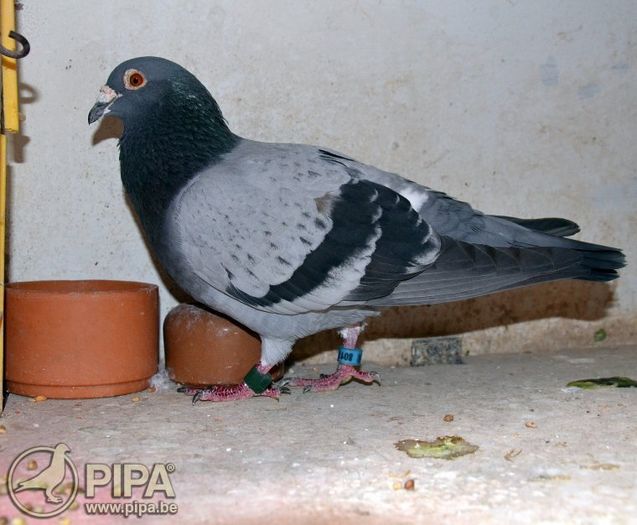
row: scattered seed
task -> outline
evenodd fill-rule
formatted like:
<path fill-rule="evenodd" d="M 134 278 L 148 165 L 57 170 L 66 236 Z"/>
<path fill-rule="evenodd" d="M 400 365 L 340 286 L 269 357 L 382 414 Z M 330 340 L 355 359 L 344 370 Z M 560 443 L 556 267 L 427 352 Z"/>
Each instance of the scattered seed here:
<path fill-rule="evenodd" d="M 537 424 L 533 421 L 529 421 L 531 420 L 525 422 L 525 426 L 528 428 L 537 428 Z"/>
<path fill-rule="evenodd" d="M 64 516 L 59 519 L 58 522 L 59 525 L 70 525 L 71 521 L 69 517 Z"/>
<path fill-rule="evenodd" d="M 443 421 L 447 422 L 451 422 L 454 421 L 454 415 L 450 414 L 446 414 L 443 418 Z"/>
<path fill-rule="evenodd" d="M 5 481 L 4 483 L 0 483 L 0 496 L 3 496 L 8 494 L 8 489 Z"/>
<path fill-rule="evenodd" d="M 38 395 L 33 398 L 32 399 L 33 402 L 42 402 L 47 400 L 47 397 L 43 395 Z"/>
<path fill-rule="evenodd" d="M 411 491 L 415 490 L 415 480 L 413 479 L 409 479 L 405 481 L 404 485 L 404 489 L 407 490 Z"/>
<path fill-rule="evenodd" d="M 61 490 L 61 494 L 67 495 L 71 493 L 73 491 L 74 487 L 74 482 L 70 481 L 69 481 L 65 483 L 57 490 Z"/>
<path fill-rule="evenodd" d="M 5 434 L 7 431 L 6 427 L 4 425 L 0 425 L 0 434 Z"/>
<path fill-rule="evenodd" d="M 131 399 L 133 402 L 137 402 L 141 401 L 141 398 L 139 396 L 135 396 Z"/>
<path fill-rule="evenodd" d="M 401 479 L 407 478 L 411 474 L 411 470 L 408 470 L 403 473 L 391 473 L 388 475 L 392 478 L 396 478 Z"/>
<path fill-rule="evenodd" d="M 76 499 L 75 501 L 73 501 L 68 510 L 75 511 L 79 509 L 79 503 Z"/>
<path fill-rule="evenodd" d="M 582 465 L 581 468 L 589 469 L 594 470 L 607 470 L 605 471 L 616 470 L 620 468 L 621 467 L 617 464 L 605 463 L 593 463 L 595 464 L 586 465 Z"/>
<path fill-rule="evenodd" d="M 549 475 L 551 474 L 543 474 L 529 480 L 535 482 L 544 481 L 569 481 L 571 478 L 571 476 L 563 474 Z"/>
<path fill-rule="evenodd" d="M 155 393 L 157 390 L 157 388 L 153 386 L 152 386 L 148 388 L 147 389 L 146 391 L 150 393 Z"/>
<path fill-rule="evenodd" d="M 37 461 L 32 459 L 33 460 L 28 461 L 27 466 L 27 470 L 28 470 L 32 471 L 37 469 L 38 468 L 38 464 Z"/>
<path fill-rule="evenodd" d="M 9 518 L 5 516 L 0 516 L 0 525 L 9 525 Z"/>
<path fill-rule="evenodd" d="M 22 517 L 14 517 L 10 522 L 11 525 L 26 525 L 26 520 Z"/>
<path fill-rule="evenodd" d="M 394 481 L 392 486 L 393 490 L 400 490 L 403 488 L 403 484 L 399 481 Z"/>
<path fill-rule="evenodd" d="M 58 495 L 68 495 L 72 493 L 74 489 L 75 485 L 72 481 L 68 481 L 62 485 L 58 486 L 53 492 Z M 79 494 L 83 493 L 82 487 L 77 487 L 77 493 Z"/>
<path fill-rule="evenodd" d="M 522 450 L 520 449 L 511 449 L 504 455 L 504 459 L 508 461 L 512 461 L 515 457 L 519 456 L 522 452 Z"/>

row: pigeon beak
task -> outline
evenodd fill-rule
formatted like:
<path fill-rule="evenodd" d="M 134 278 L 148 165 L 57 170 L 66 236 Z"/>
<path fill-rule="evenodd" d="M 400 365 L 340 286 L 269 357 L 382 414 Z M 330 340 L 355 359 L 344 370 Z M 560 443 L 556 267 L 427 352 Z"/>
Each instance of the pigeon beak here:
<path fill-rule="evenodd" d="M 110 111 L 109 108 L 117 98 L 122 96 L 105 84 L 100 89 L 98 97 L 96 102 L 90 111 L 88 117 L 88 121 L 89 125 L 95 122 Z"/>

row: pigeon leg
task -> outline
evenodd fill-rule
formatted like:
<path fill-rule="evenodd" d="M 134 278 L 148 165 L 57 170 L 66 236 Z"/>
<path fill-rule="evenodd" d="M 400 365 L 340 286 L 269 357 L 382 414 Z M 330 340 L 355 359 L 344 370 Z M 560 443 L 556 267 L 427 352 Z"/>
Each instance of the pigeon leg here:
<path fill-rule="evenodd" d="M 343 340 L 343 346 L 339 352 L 339 363 L 337 369 L 333 374 L 323 375 L 319 378 L 290 378 L 287 383 L 289 386 L 298 387 L 303 387 L 305 392 L 322 392 L 335 390 L 341 385 L 355 379 L 365 383 L 370 384 L 375 382 L 380 384 L 380 377 L 378 373 L 372 371 L 368 372 L 360 371 L 356 367 L 361 363 L 354 358 L 352 361 L 352 356 L 360 357 L 361 351 L 356 348 L 358 337 L 363 330 L 363 325 L 359 325 L 342 329 L 339 333 Z M 356 364 L 347 364 L 349 360 Z"/>
<path fill-rule="evenodd" d="M 270 385 L 257 392 L 245 382 L 239 385 L 219 385 L 201 389 L 189 387 L 181 387 L 177 391 L 192 396 L 192 401 L 193 405 L 200 401 L 210 401 L 214 402 L 233 401 L 261 396 L 273 398 L 278 400 L 281 394 L 286 394 L 290 392 L 285 386 L 277 388 Z M 264 378 L 270 378 L 267 374 L 271 367 L 260 364 L 251 370 Z"/>
<path fill-rule="evenodd" d="M 45 493 L 46 501 L 49 503 L 53 503 L 57 504 L 62 502 L 62 497 L 57 496 L 53 494 L 53 489 L 56 488 L 52 486 L 46 488 Z"/>

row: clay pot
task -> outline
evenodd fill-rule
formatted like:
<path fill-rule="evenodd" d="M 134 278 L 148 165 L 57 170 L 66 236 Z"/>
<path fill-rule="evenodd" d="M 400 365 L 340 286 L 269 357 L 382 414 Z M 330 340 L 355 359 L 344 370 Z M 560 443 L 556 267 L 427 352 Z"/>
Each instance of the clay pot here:
<path fill-rule="evenodd" d="M 51 398 L 88 398 L 114 396 L 139 391 L 148 387 L 149 379 L 157 372 L 158 356 L 158 288 L 151 284 L 121 281 L 90 280 L 86 281 L 39 281 L 7 284 L 6 295 L 6 378 L 9 391 L 17 394 L 31 396 L 42 395 Z"/>
<path fill-rule="evenodd" d="M 182 304 L 176 307 L 169 313 L 164 322 L 164 343 L 168 375 L 174 381 L 192 386 L 225 385 L 240 384 L 247 373 L 260 359 L 261 344 L 258 336 L 240 325 L 226 318 L 193 305 Z M 271 372 L 275 380 L 282 376 L 283 370 L 282 366 Z"/>

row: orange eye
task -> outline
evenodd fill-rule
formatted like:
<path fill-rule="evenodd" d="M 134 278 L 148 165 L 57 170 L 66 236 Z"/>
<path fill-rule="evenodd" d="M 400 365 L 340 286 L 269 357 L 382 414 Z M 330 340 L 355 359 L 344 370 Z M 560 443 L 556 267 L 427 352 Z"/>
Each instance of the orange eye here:
<path fill-rule="evenodd" d="M 138 89 L 144 86 L 146 82 L 146 79 L 142 73 L 136 70 L 130 70 L 125 73 L 124 79 L 124 83 L 127 89 Z"/>

